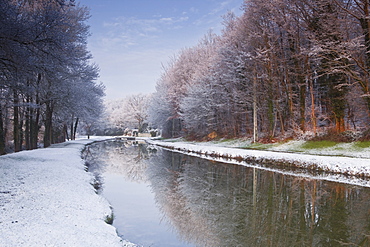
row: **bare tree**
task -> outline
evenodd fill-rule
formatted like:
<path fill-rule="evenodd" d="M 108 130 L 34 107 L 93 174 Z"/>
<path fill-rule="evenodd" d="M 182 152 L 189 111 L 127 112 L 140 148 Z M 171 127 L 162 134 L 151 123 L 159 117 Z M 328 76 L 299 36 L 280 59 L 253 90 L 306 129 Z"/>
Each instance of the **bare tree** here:
<path fill-rule="evenodd" d="M 368 78 L 369 58 L 369 1 L 335 0 L 314 1 L 308 0 L 246 0 L 243 5 L 244 13 L 239 18 L 229 12 L 225 17 L 224 29 L 221 35 L 214 39 L 214 45 L 199 44 L 192 48 L 184 49 L 167 67 L 159 81 L 151 106 L 150 119 L 154 119 L 168 130 L 169 136 L 181 130 L 197 138 L 202 138 L 211 133 L 215 136 L 223 137 L 256 136 L 267 139 L 294 137 L 298 135 L 323 132 L 333 129 L 339 134 L 351 126 L 360 129 L 367 129 L 369 116 L 365 117 L 361 109 L 369 104 L 369 82 Z"/>
<path fill-rule="evenodd" d="M 0 21 L 0 42 L 1 46 L 0 65 L 1 69 L 0 76 L 0 88 L 1 106 L 0 121 L 2 125 L 0 139 L 0 152 L 4 153 L 10 129 L 13 129 L 14 151 L 21 151 L 23 144 L 29 149 L 37 148 L 39 130 L 42 124 L 45 128 L 44 135 L 44 146 L 48 146 L 57 140 L 58 132 L 65 112 L 64 107 L 74 105 L 87 106 L 79 103 L 84 97 L 73 97 L 73 93 L 77 93 L 78 89 L 72 85 L 78 85 L 86 90 L 81 94 L 93 98 L 102 97 L 102 87 L 95 82 L 98 75 L 97 67 L 89 63 L 91 56 L 87 50 L 86 43 L 88 32 L 88 27 L 85 23 L 89 15 L 87 9 L 74 4 L 74 1 L 47 0 L 35 1 L 0 1 L 0 12 L 3 17 Z M 13 122 L 6 122 L 10 115 Z"/>

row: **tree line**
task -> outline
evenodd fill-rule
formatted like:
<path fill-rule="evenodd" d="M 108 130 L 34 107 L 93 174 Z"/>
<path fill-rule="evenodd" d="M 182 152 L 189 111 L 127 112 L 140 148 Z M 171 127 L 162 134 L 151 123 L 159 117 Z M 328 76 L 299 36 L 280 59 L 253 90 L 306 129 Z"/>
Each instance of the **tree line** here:
<path fill-rule="evenodd" d="M 240 17 L 228 12 L 224 18 L 224 27 L 220 35 L 209 32 L 196 46 L 184 49 L 167 64 L 158 82 L 150 105 L 149 116 L 152 123 L 163 128 L 163 136 L 172 136 L 187 135 L 194 138 L 235 137 L 250 137 L 254 140 L 311 136 L 315 136 L 325 133 L 346 134 L 348 130 L 365 133 L 369 128 L 370 99 L 369 84 L 370 56 L 370 12 L 369 1 L 361 0 L 245 0 L 242 6 L 243 13 Z"/>
<path fill-rule="evenodd" d="M 98 67 L 91 62 L 91 55 L 87 49 L 87 38 L 89 34 L 89 28 L 85 22 L 89 17 L 88 9 L 77 4 L 72 0 L 6 0 L 0 2 L 0 136 L 0 154 L 11 151 L 19 151 L 23 149 L 33 149 L 37 148 L 39 141 L 46 147 L 66 139 L 75 139 L 77 124 L 82 122 L 87 126 L 96 119 L 102 110 L 102 98 L 104 94 L 104 86 L 96 82 L 99 72 Z"/>
<path fill-rule="evenodd" d="M 139 133 L 147 132 L 149 128 L 147 119 L 148 117 L 148 103 L 150 99 L 150 95 L 144 94 L 132 94 L 120 99 L 109 100 L 105 101 L 105 106 L 104 117 L 101 124 L 94 129 L 94 132 L 98 135 L 127 135 L 128 130 L 137 129 Z"/>

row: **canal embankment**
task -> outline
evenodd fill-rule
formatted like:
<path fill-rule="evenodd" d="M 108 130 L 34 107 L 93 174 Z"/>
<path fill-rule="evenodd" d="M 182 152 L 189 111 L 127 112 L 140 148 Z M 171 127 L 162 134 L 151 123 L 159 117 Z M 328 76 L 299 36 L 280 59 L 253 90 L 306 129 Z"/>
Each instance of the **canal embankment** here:
<path fill-rule="evenodd" d="M 271 146 L 268 150 L 261 150 L 240 148 L 235 144 L 232 148 L 226 144 L 210 142 L 187 142 L 183 140 L 149 140 L 148 143 L 191 155 L 196 155 L 204 158 L 237 163 L 253 163 L 264 164 L 264 166 L 270 166 L 285 168 L 293 168 L 306 169 L 310 171 L 320 172 L 365 178 L 370 177 L 370 147 L 363 148 L 359 151 L 351 151 L 350 145 L 343 144 L 340 148 L 334 149 L 318 149 L 304 152 L 288 146 L 294 144 L 287 144 L 283 146 L 275 147 Z"/>

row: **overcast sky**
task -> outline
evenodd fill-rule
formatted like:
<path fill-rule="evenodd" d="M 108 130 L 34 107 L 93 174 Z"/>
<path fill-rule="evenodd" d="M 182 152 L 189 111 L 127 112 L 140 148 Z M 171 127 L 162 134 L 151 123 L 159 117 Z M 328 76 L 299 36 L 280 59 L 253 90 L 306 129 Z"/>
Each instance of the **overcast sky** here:
<path fill-rule="evenodd" d="M 162 71 L 162 64 L 166 65 L 171 57 L 184 47 L 192 47 L 211 29 L 218 35 L 222 27 L 222 16 L 231 11 L 240 16 L 243 0 L 79 0 L 80 4 L 86 6 L 90 9 L 91 17 L 88 22 L 90 26 L 91 36 L 88 40 L 88 47 L 93 56 L 93 61 L 100 66 L 100 79 L 106 87 L 106 99 L 113 99 L 123 98 L 128 95 L 133 94 L 154 92 L 156 83 Z"/>

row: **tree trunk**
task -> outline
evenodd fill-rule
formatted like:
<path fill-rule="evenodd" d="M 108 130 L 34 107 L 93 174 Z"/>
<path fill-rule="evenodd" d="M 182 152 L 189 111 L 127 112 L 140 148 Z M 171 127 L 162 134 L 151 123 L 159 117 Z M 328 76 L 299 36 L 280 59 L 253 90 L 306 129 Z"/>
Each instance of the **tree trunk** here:
<path fill-rule="evenodd" d="M 364 34 L 365 47 L 367 52 L 366 53 L 366 63 L 368 70 L 370 67 L 370 19 L 369 21 L 370 16 L 369 9 L 369 5 L 368 1 L 363 1 L 364 4 L 363 9 L 364 13 L 364 17 L 359 20 L 361 25 L 363 36 Z"/>
<path fill-rule="evenodd" d="M 275 119 L 274 114 L 274 105 L 272 93 L 271 91 L 269 94 L 270 97 L 267 100 L 267 108 L 268 126 L 268 131 L 269 137 L 273 137 L 274 133 Z"/>
<path fill-rule="evenodd" d="M 13 97 L 14 97 L 13 100 L 14 105 L 13 106 L 13 133 L 14 147 L 14 151 L 17 152 L 21 151 L 21 138 L 19 122 L 19 99 L 17 94 L 14 90 Z"/>
<path fill-rule="evenodd" d="M 256 76 L 254 76 L 253 85 L 253 141 L 254 143 L 258 141 L 258 130 L 257 113 L 257 88 L 256 90 L 257 85 Z"/>
<path fill-rule="evenodd" d="M 40 110 L 38 107 L 37 109 L 33 111 L 34 116 L 31 116 L 30 123 L 30 137 L 31 149 L 36 149 L 38 145 L 39 124 L 40 114 Z M 38 99 L 38 97 L 36 97 L 36 102 L 37 106 L 39 104 Z"/>
<path fill-rule="evenodd" d="M 171 137 L 173 138 L 174 137 L 175 127 L 175 122 L 173 117 L 172 122 L 172 128 Z"/>
<path fill-rule="evenodd" d="M 27 97 L 26 101 L 28 106 L 27 107 L 26 111 L 25 132 L 25 140 L 26 150 L 30 150 L 31 148 L 31 136 L 30 138 L 31 129 L 30 125 L 31 125 L 30 119 L 32 115 L 31 109 L 29 105 L 30 101 L 31 101 L 30 96 L 27 96 Z"/>
<path fill-rule="evenodd" d="M 368 1 L 363 1 L 364 5 L 363 9 L 364 11 L 364 17 L 360 19 L 359 19 L 364 37 L 365 46 L 366 50 L 366 72 L 368 77 L 370 73 L 370 20 L 369 5 Z M 363 91 L 365 94 L 369 94 L 369 84 L 368 79 L 367 77 L 362 87 Z M 369 114 L 370 116 L 370 97 L 366 97 L 366 101 Z"/>
<path fill-rule="evenodd" d="M 73 135 L 74 131 L 73 130 L 74 116 L 73 114 L 72 116 L 70 128 L 70 136 L 71 140 L 74 140 Z"/>
<path fill-rule="evenodd" d="M 23 140 L 24 136 L 23 127 L 23 122 L 22 117 L 23 119 L 22 115 L 20 115 L 19 128 L 19 141 L 18 146 L 19 144 L 19 150 L 22 150 Z"/>
<path fill-rule="evenodd" d="M 345 131 L 345 122 L 344 117 L 340 117 L 342 116 L 338 117 L 335 117 L 335 129 L 337 133 L 340 133 Z"/>
<path fill-rule="evenodd" d="M 65 123 L 63 128 L 64 128 L 65 135 L 67 140 L 69 141 L 70 139 L 68 133 L 68 128 L 66 123 Z"/>
<path fill-rule="evenodd" d="M 284 137 L 285 133 L 285 126 L 283 117 L 281 112 L 280 111 L 277 113 L 280 121 L 281 129 L 281 133 Z"/>
<path fill-rule="evenodd" d="M 305 132 L 306 128 L 305 114 L 306 104 L 306 85 L 304 84 L 302 85 L 300 85 L 300 127 L 303 132 Z"/>
<path fill-rule="evenodd" d="M 370 118 L 370 96 L 367 96 L 365 99 L 368 109 L 368 112 Z M 370 95 L 370 92 L 367 93 Z"/>
<path fill-rule="evenodd" d="M 313 87 L 313 83 L 311 79 L 310 88 L 311 104 L 311 119 L 313 131 L 316 137 L 317 129 L 317 124 L 315 108 L 315 96 Z"/>
<path fill-rule="evenodd" d="M 73 140 L 77 139 L 76 138 L 76 133 L 79 120 L 79 118 L 76 118 L 76 121 L 74 127 L 73 136 Z"/>
<path fill-rule="evenodd" d="M 4 128 L 3 117 L 1 105 L 0 106 L 0 155 L 6 154 L 5 153 L 5 132 Z"/>
<path fill-rule="evenodd" d="M 30 120 L 30 139 L 31 149 L 37 149 L 38 145 L 38 137 L 39 131 L 40 125 L 39 127 L 40 115 L 40 105 L 39 94 L 37 91 L 35 94 L 35 103 L 37 107 L 33 109 L 32 110 L 32 114 Z M 39 85 L 42 78 L 41 74 L 38 74 L 37 81 L 37 86 Z"/>
<path fill-rule="evenodd" d="M 53 109 L 51 101 L 46 103 L 45 121 L 45 125 L 44 142 L 44 147 L 48 147 L 51 145 L 52 137 L 52 119 Z"/>

